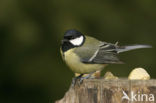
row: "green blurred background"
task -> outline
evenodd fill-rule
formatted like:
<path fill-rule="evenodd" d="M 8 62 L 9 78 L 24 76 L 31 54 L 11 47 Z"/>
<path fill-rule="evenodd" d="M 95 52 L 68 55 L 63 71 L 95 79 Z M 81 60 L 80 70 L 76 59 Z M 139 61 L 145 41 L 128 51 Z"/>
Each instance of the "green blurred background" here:
<path fill-rule="evenodd" d="M 151 49 L 142 49 L 121 54 L 120 58 L 126 63 L 122 65 L 111 65 L 105 68 L 103 72 L 110 71 L 114 74 L 120 77 L 127 77 L 131 70 L 136 67 L 143 67 L 149 72 L 152 78 L 156 78 L 156 48 L 155 50 L 156 42 L 156 0 L 109 0 L 103 1 L 85 0 L 46 0 L 42 1 L 36 0 L 0 0 L 0 40 L 1 44 L 0 49 L 1 60 L 0 65 L 0 103 L 52 103 L 56 100 L 62 98 L 64 94 L 69 88 L 73 74 L 68 68 L 62 60 L 59 52 L 60 42 L 66 29 L 76 29 L 87 35 L 93 36 L 101 40 L 114 43 L 118 40 L 120 45 L 133 44 L 149 44 L 154 47 Z"/>

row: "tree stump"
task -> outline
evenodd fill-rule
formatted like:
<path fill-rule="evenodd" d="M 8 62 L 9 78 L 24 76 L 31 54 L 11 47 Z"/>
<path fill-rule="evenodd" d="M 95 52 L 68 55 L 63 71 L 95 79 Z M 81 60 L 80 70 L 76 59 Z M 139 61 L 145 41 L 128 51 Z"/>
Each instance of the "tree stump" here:
<path fill-rule="evenodd" d="M 83 81 L 83 82 L 80 86 L 77 84 L 76 83 L 75 87 L 70 87 L 68 91 L 67 91 L 65 95 L 62 99 L 55 102 L 56 103 L 156 103 L 155 97 L 156 95 L 156 80 L 134 80 L 120 79 L 114 80 L 96 79 L 87 79 Z"/>

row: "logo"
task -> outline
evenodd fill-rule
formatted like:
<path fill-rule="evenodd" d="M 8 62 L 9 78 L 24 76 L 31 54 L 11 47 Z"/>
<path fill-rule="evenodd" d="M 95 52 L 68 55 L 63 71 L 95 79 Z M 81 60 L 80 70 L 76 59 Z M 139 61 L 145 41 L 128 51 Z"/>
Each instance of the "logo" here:
<path fill-rule="evenodd" d="M 134 101 L 143 102 L 144 101 L 148 101 L 152 102 L 155 101 L 155 97 L 154 94 L 142 94 L 139 92 L 136 93 L 132 91 L 132 93 L 131 91 L 129 97 L 128 95 L 125 91 L 121 91 L 123 92 L 122 102 L 123 100 Z"/>

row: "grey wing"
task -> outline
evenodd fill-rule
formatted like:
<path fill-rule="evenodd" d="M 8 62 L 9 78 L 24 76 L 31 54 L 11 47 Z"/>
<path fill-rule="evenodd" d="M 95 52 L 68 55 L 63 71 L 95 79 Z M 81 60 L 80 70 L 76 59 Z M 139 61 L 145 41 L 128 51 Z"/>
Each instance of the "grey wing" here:
<path fill-rule="evenodd" d="M 102 64 L 117 64 L 122 63 L 118 58 L 116 53 L 112 52 L 108 51 L 110 52 L 108 52 L 104 50 L 99 49 L 98 53 L 97 53 L 95 57 L 94 55 L 94 57 L 89 59 L 88 63 Z"/>
<path fill-rule="evenodd" d="M 115 64 L 122 63 L 118 58 L 117 55 L 117 51 L 116 47 L 117 48 L 115 44 L 108 43 L 104 42 L 101 42 L 101 43 L 95 46 L 94 44 L 94 48 L 88 48 L 84 51 L 86 51 L 85 53 L 81 53 L 81 55 L 79 55 L 81 59 L 81 60 L 83 63 L 92 64 L 110 64 L 117 63 Z"/>

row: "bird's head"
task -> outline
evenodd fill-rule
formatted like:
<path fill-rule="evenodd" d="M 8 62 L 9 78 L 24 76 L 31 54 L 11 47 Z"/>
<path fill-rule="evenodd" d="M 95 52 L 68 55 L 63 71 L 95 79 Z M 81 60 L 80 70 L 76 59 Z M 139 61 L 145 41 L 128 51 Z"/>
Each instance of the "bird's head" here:
<path fill-rule="evenodd" d="M 80 32 L 76 30 L 72 29 L 73 30 L 68 30 L 64 33 L 64 37 L 62 41 L 62 48 L 63 52 L 64 52 L 72 48 L 82 46 L 85 41 L 85 36 Z"/>

